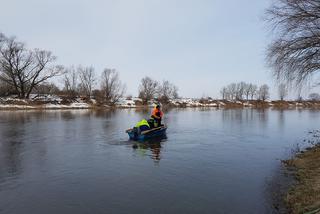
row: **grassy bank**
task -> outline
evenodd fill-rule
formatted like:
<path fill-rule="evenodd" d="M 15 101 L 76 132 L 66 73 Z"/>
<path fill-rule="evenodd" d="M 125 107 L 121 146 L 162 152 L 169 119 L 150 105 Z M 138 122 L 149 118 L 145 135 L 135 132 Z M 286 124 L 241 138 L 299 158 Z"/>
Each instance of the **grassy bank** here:
<path fill-rule="evenodd" d="M 294 170 L 294 174 L 296 181 L 295 185 L 289 190 L 285 197 L 285 201 L 291 213 L 310 213 L 308 214 L 320 213 L 320 144 L 308 149 L 305 151 L 298 154 L 293 158 L 289 160 L 283 161 L 288 168 L 292 168 Z"/>

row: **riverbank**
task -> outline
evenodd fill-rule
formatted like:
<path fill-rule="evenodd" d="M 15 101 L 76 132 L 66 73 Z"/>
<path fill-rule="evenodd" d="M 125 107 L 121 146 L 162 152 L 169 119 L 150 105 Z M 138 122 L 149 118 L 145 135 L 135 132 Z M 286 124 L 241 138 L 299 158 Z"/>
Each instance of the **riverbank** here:
<path fill-rule="evenodd" d="M 291 159 L 283 161 L 287 169 L 292 170 L 295 179 L 295 183 L 289 190 L 285 196 L 285 202 L 291 214 L 292 213 L 303 213 L 316 214 L 320 213 L 320 144 L 316 144 L 315 146 L 299 153 Z"/>
<path fill-rule="evenodd" d="M 43 109 L 91 109 L 126 108 L 146 108 L 154 106 L 157 101 L 155 100 L 150 101 L 147 105 L 142 105 L 142 100 L 138 98 L 122 98 L 112 106 L 99 102 L 94 99 L 79 98 L 71 99 L 62 98 L 57 96 L 35 96 L 30 99 L 4 98 L 0 98 L 0 110 L 12 110 Z M 203 99 L 183 98 L 171 100 L 164 106 L 168 108 L 202 108 L 263 108 L 286 109 L 301 109 L 305 108 L 316 109 L 320 109 L 320 101 L 264 101 L 254 100 L 244 101 L 236 100 L 238 101 L 223 100 Z"/>

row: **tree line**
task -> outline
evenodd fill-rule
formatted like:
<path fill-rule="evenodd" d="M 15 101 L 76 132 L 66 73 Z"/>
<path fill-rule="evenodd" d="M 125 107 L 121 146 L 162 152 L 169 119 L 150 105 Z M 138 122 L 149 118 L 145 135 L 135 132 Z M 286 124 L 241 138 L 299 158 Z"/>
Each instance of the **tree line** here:
<path fill-rule="evenodd" d="M 29 99 L 32 93 L 39 94 L 43 94 L 60 95 L 72 99 L 79 97 L 85 97 L 89 99 L 93 97 L 102 102 L 113 105 L 125 94 L 126 86 L 121 81 L 119 77 L 119 73 L 116 69 L 105 68 L 99 76 L 93 66 L 84 66 L 80 65 L 77 67 L 72 66 L 68 67 L 55 64 L 56 57 L 49 51 L 38 49 L 28 49 L 24 43 L 19 41 L 14 37 L 8 37 L 0 32 L 0 96 L 4 96 L 15 95 L 19 98 L 24 99 Z M 168 103 L 170 99 L 178 97 L 178 87 L 166 80 L 161 83 L 149 77 L 145 77 L 141 81 L 139 88 L 139 96 L 145 105 L 151 100 L 155 98 L 164 103 Z M 63 81 L 63 88 L 61 89 L 54 84 L 54 81 L 49 81 L 56 77 Z"/>
<path fill-rule="evenodd" d="M 264 84 L 259 87 L 257 85 L 250 83 L 242 82 L 238 82 L 240 83 L 232 83 L 222 88 L 220 92 L 223 100 L 233 100 L 231 101 L 240 100 L 260 100 L 264 101 L 268 99 L 269 99 L 270 95 L 269 90 L 270 89 L 268 85 Z M 286 84 L 282 83 L 278 85 L 278 92 L 279 98 L 282 102 L 288 94 L 288 88 Z"/>
<path fill-rule="evenodd" d="M 61 94 L 71 99 L 79 97 L 84 97 L 88 99 L 94 97 L 97 101 L 107 103 L 105 104 L 114 105 L 124 95 L 126 88 L 125 84 L 122 83 L 119 77 L 119 73 L 114 69 L 105 68 L 99 76 L 96 75 L 95 69 L 91 66 L 86 67 L 81 65 L 76 68 L 73 66 L 64 69 L 64 73 L 62 77 L 63 81 L 63 88 L 60 93 Z"/>
<path fill-rule="evenodd" d="M 141 80 L 141 83 L 139 87 L 139 96 L 142 100 L 143 104 L 147 104 L 150 100 L 156 97 L 159 102 L 164 103 L 169 103 L 170 98 L 171 99 L 176 99 L 179 97 L 178 92 L 178 87 L 173 84 L 166 80 L 165 80 L 161 83 L 158 81 L 154 80 L 149 77 L 146 77 Z"/>
<path fill-rule="evenodd" d="M 223 100 L 233 100 L 231 101 L 240 100 L 252 100 L 254 99 L 263 100 L 263 101 L 269 98 L 270 94 L 269 93 L 269 86 L 265 84 L 258 87 L 257 85 L 250 83 L 241 82 L 237 83 L 232 83 L 222 88 L 220 92 Z"/>
<path fill-rule="evenodd" d="M 105 68 L 100 76 L 99 81 L 97 81 L 96 73 L 93 67 L 84 67 L 80 66 L 77 68 L 71 67 L 66 69 L 64 75 L 63 74 L 64 85 L 63 89 L 61 93 L 71 98 L 75 98 L 80 96 L 84 96 L 87 98 L 94 97 L 97 101 L 101 101 L 113 106 L 115 104 L 124 96 L 126 90 L 126 86 L 121 81 L 119 77 L 119 72 L 114 69 Z M 148 102 L 154 99 L 164 104 L 169 103 L 170 99 L 178 98 L 178 87 L 166 80 L 161 83 L 149 77 L 144 77 L 141 81 L 139 88 L 139 93 L 138 97 L 142 99 L 142 104 L 148 104 Z M 95 86 L 97 85 L 101 86 L 97 89 Z"/>

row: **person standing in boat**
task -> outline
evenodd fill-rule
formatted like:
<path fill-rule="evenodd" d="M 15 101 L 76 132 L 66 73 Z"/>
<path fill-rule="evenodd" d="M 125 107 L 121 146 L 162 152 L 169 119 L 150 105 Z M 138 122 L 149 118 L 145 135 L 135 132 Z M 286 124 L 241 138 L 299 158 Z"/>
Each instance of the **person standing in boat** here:
<path fill-rule="evenodd" d="M 163 112 L 161 111 L 161 107 L 158 103 L 154 109 L 153 109 L 151 117 L 152 118 L 155 120 L 155 127 L 160 127 L 161 125 L 161 121 L 163 116 Z"/>

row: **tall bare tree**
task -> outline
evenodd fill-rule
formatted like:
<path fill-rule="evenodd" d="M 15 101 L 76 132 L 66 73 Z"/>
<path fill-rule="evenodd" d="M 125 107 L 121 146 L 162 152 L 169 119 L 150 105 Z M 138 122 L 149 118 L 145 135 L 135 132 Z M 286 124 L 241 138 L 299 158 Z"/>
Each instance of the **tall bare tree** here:
<path fill-rule="evenodd" d="M 288 94 L 288 90 L 286 85 L 282 83 L 281 83 L 278 88 L 279 97 L 282 102 L 284 99 Z"/>
<path fill-rule="evenodd" d="M 166 80 L 162 82 L 162 83 L 159 87 L 158 92 L 158 96 L 159 100 L 163 103 L 168 103 L 170 99 L 173 99 L 178 98 L 178 87 Z"/>
<path fill-rule="evenodd" d="M 36 94 L 41 95 L 56 95 L 60 93 L 60 89 L 53 83 L 49 83 L 45 82 L 41 84 L 36 87 L 33 93 L 35 92 Z"/>
<path fill-rule="evenodd" d="M 123 85 L 119 78 L 119 73 L 114 69 L 104 69 L 101 76 L 101 87 L 104 94 L 105 101 L 110 105 L 114 105 L 117 101 L 118 102 L 121 97 L 124 95 L 126 88 L 124 84 Z"/>
<path fill-rule="evenodd" d="M 244 88 L 243 92 L 245 97 L 247 101 L 249 100 L 250 92 L 250 88 L 252 84 L 248 84 L 246 83 L 244 87 Z"/>
<path fill-rule="evenodd" d="M 243 98 L 243 97 L 245 90 L 247 84 L 244 82 L 239 82 L 238 84 L 237 82 L 236 89 L 236 99 L 238 100 L 242 100 Z"/>
<path fill-rule="evenodd" d="M 63 78 L 64 86 L 63 90 L 68 96 L 73 98 L 77 97 L 78 93 L 78 74 L 75 68 L 73 67 L 69 67 L 71 68 L 66 68 L 64 74 Z"/>
<path fill-rule="evenodd" d="M 236 100 L 241 100 L 245 98 L 248 101 L 250 96 L 252 100 L 253 99 L 257 92 L 257 86 L 253 84 L 250 83 L 250 84 L 244 82 L 240 82 L 238 83 L 232 83 L 227 86 L 222 88 L 220 92 L 222 96 L 223 99 L 233 100 L 238 99 Z"/>
<path fill-rule="evenodd" d="M 257 92 L 258 88 L 257 85 L 253 84 L 250 84 L 249 90 L 250 92 L 249 91 L 250 95 L 252 101 L 257 94 Z"/>
<path fill-rule="evenodd" d="M 5 40 L 6 38 L 4 34 L 0 32 L 0 48 L 1 46 Z"/>
<path fill-rule="evenodd" d="M 261 86 L 260 87 L 258 91 L 258 96 L 259 100 L 263 100 L 264 101 L 269 98 L 269 86 L 265 84 Z"/>
<path fill-rule="evenodd" d="M 231 84 L 227 86 L 228 93 L 229 95 L 229 99 L 234 100 L 236 99 L 237 91 L 237 84 L 235 83 L 231 83 Z"/>
<path fill-rule="evenodd" d="M 157 95 L 159 87 L 159 82 L 154 80 L 149 77 L 146 77 L 141 80 L 141 83 L 139 87 L 139 98 L 141 98 L 143 102 L 143 104 L 146 104 Z"/>
<path fill-rule="evenodd" d="M 0 81 L 0 97 L 11 95 L 15 93 L 14 88 L 12 86 L 1 80 Z"/>
<path fill-rule="evenodd" d="M 223 87 L 220 92 L 223 100 L 226 100 L 228 95 L 227 94 L 228 92 L 226 87 Z"/>
<path fill-rule="evenodd" d="M 313 101 L 319 101 L 320 99 L 320 94 L 318 93 L 312 93 L 309 95 L 309 99 Z"/>
<path fill-rule="evenodd" d="M 51 52 L 39 49 L 29 50 L 25 47 L 25 44 L 16 40 L 16 38 L 7 38 L 2 34 L 0 37 L 1 42 L 0 49 L 0 79 L 5 82 L 9 85 L 13 87 L 15 91 L 19 98 L 29 98 L 30 94 L 35 87 L 51 78 L 61 74 L 62 70 L 62 67 L 53 65 L 54 60 L 57 58 L 53 56 Z"/>
<path fill-rule="evenodd" d="M 79 66 L 78 68 L 78 72 L 80 80 L 80 91 L 82 91 L 85 93 L 86 97 L 90 98 L 92 94 L 92 90 L 94 86 L 96 80 L 95 77 L 94 68 L 92 67 L 85 67 Z"/>
<path fill-rule="evenodd" d="M 267 11 L 267 19 L 272 25 L 277 37 L 271 44 L 268 49 L 268 60 L 271 66 L 273 67 L 275 76 L 279 79 L 285 80 L 289 82 L 294 82 L 301 83 L 306 80 L 314 74 L 320 69 L 320 0 L 276 0 L 272 6 Z"/>

